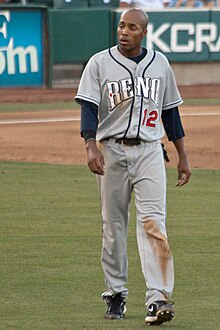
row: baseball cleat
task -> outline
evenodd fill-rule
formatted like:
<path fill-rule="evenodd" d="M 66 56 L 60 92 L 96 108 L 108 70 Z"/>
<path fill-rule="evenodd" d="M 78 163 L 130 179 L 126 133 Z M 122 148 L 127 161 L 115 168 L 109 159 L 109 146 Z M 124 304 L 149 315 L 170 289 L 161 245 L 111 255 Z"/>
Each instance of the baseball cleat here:
<path fill-rule="evenodd" d="M 107 310 L 105 315 L 104 317 L 105 319 L 109 319 L 122 320 L 126 312 L 125 302 L 125 298 L 119 293 L 113 296 L 108 295 L 105 293 L 102 294 L 102 299 L 103 299 L 107 306 Z"/>
<path fill-rule="evenodd" d="M 147 311 L 147 315 L 145 319 L 146 326 L 147 325 L 149 326 L 154 325 L 160 325 L 165 322 L 170 322 L 174 316 L 175 312 L 174 311 L 173 303 L 169 303 L 166 301 L 156 301 L 148 306 Z"/>

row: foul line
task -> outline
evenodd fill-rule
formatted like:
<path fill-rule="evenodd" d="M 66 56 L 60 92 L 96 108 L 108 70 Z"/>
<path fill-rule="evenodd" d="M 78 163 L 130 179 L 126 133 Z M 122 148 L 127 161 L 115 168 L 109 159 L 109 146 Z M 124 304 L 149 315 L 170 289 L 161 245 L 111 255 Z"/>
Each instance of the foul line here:
<path fill-rule="evenodd" d="M 181 113 L 181 116 L 216 116 L 220 115 L 220 112 L 215 112 L 217 113 L 213 112 L 213 113 L 211 112 L 209 113 Z"/>
<path fill-rule="evenodd" d="M 0 121 L 0 125 L 10 125 L 25 124 L 42 123 L 47 123 L 64 122 L 78 121 L 81 119 L 78 117 L 71 117 L 67 118 L 53 118 L 35 119 L 30 119 L 32 120 L 27 119 L 23 120 L 24 119 L 18 120 L 4 120 Z"/>
<path fill-rule="evenodd" d="M 24 119 L 6 120 L 2 120 L 0 121 L 0 125 L 9 125 L 28 124 L 49 123 L 63 122 L 67 122 L 80 121 L 80 117 L 67 117 L 65 118 L 50 118 L 32 119 Z M 204 112 L 202 113 L 181 113 L 181 116 L 220 116 L 220 112 Z"/>

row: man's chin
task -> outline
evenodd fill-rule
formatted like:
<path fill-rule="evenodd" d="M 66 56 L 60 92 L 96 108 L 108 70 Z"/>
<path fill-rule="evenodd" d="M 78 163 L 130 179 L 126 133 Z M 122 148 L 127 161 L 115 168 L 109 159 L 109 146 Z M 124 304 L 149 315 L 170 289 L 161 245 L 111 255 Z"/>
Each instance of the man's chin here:
<path fill-rule="evenodd" d="M 121 45 L 120 43 L 119 47 L 119 51 L 122 53 L 126 53 L 130 51 L 130 47 L 127 45 Z"/>

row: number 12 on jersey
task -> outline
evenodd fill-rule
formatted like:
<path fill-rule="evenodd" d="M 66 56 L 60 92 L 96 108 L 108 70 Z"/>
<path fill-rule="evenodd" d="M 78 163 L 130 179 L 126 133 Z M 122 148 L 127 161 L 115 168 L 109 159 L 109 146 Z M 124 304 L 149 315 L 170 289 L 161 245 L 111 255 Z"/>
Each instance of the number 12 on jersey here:
<path fill-rule="evenodd" d="M 148 113 L 148 109 L 145 109 L 144 111 L 142 123 L 143 126 L 154 127 L 156 126 L 155 120 L 156 121 L 158 117 L 158 112 L 155 110 L 153 110 Z"/>

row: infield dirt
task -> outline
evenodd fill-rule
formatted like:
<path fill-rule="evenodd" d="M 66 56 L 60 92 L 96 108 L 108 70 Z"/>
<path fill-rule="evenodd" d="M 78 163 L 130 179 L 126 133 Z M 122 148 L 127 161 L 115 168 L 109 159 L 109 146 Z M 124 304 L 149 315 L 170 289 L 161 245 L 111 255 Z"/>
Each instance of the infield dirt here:
<path fill-rule="evenodd" d="M 5 121 L 12 121 L 17 120 L 26 122 L 0 125 L 0 160 L 5 161 L 16 161 L 39 162 L 66 164 L 86 164 L 86 155 L 83 141 L 79 135 L 79 130 L 80 124 L 79 120 L 80 114 L 80 110 L 66 110 L 60 109 L 60 111 L 28 112 L 6 113 L 0 113 L 0 122 Z M 181 106 L 180 110 L 186 135 L 185 143 L 190 163 L 192 168 L 220 169 L 220 149 L 219 145 L 220 137 L 220 106 Z M 17 102 L 30 103 L 56 102 L 69 102 L 73 100 L 76 91 L 72 89 L 0 89 L 0 95 L 1 103 Z M 185 86 L 179 87 L 183 99 L 192 98 L 219 98 L 220 94 L 220 86 L 204 86 Z M 170 163 L 167 163 L 167 167 L 175 167 L 177 163 L 177 157 L 174 146 L 164 138 L 163 140 L 169 155 Z"/>

